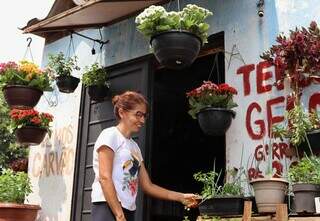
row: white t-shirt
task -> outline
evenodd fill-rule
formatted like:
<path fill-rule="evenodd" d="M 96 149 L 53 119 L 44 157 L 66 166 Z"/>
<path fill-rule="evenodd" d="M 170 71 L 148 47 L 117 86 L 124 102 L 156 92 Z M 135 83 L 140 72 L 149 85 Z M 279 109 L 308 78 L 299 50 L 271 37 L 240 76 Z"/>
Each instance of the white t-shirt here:
<path fill-rule="evenodd" d="M 138 188 L 138 174 L 141 163 L 143 159 L 140 149 L 136 142 L 132 139 L 129 139 L 123 136 L 119 130 L 115 127 L 111 127 L 103 130 L 97 139 L 94 146 L 93 157 L 93 169 L 95 174 L 95 178 L 92 187 L 92 202 L 101 202 L 106 201 L 99 181 L 99 169 L 98 154 L 97 150 L 102 146 L 105 145 L 111 148 L 114 152 L 114 157 L 113 166 L 112 177 L 115 187 L 117 196 L 123 208 L 133 211 L 136 209 L 136 202 L 135 204 Z"/>

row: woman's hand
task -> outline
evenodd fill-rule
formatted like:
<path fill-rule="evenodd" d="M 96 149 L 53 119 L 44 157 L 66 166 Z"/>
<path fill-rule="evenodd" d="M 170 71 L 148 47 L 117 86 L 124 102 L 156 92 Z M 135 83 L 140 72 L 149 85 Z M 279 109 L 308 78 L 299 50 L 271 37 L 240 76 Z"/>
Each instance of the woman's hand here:
<path fill-rule="evenodd" d="M 186 193 L 188 194 L 183 194 L 183 196 L 181 202 L 181 203 L 186 206 L 185 207 L 189 208 L 193 208 L 197 207 L 202 198 L 201 197 L 201 196 L 194 194 Z"/>

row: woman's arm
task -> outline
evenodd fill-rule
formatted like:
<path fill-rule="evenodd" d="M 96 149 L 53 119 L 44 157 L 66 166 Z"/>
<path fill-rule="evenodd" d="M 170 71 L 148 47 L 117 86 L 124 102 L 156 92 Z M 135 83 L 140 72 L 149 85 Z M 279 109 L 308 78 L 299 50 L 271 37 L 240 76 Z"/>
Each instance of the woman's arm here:
<path fill-rule="evenodd" d="M 186 194 L 169 190 L 168 190 L 157 185 L 152 183 L 150 179 L 147 171 L 142 161 L 139 175 L 139 179 L 142 190 L 147 194 L 153 197 L 165 200 L 176 201 L 181 203 L 188 207 L 195 207 L 197 204 L 197 200 L 198 196 L 194 194 Z"/>
<path fill-rule="evenodd" d="M 107 146 L 101 146 L 98 150 L 99 172 L 99 181 L 101 185 L 104 195 L 105 198 L 113 213 L 116 218 L 117 221 L 125 221 L 125 217 L 120 203 L 119 202 L 117 197 L 115 187 L 112 178 L 113 163 L 114 153 L 112 149 Z"/>

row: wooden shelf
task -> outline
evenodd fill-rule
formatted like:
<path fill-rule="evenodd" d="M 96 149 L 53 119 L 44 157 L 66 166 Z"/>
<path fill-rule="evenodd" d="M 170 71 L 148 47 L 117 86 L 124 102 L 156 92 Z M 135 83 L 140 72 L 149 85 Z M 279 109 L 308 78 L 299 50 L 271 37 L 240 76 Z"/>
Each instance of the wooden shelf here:
<path fill-rule="evenodd" d="M 285 204 L 281 204 L 277 205 L 277 210 L 275 214 L 276 215 L 260 216 L 256 215 L 252 215 L 252 202 L 250 201 L 245 201 L 244 207 L 244 211 L 242 216 L 227 217 L 223 217 L 219 220 L 222 221 L 320 221 L 320 217 L 300 217 L 296 216 L 292 217 L 289 217 L 287 211 L 287 205 Z M 196 221 L 215 221 L 214 217 L 203 217 L 199 216 Z"/>

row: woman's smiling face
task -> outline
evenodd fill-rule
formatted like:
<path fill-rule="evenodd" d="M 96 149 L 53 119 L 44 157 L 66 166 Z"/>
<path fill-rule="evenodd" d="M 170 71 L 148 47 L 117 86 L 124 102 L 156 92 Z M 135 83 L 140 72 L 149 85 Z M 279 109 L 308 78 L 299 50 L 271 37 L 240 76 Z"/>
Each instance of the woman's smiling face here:
<path fill-rule="evenodd" d="M 137 104 L 134 109 L 128 111 L 121 109 L 119 110 L 119 114 L 121 119 L 120 121 L 125 125 L 127 129 L 131 131 L 133 133 L 139 132 L 141 128 L 144 124 L 147 117 L 147 109 L 145 104 Z"/>

